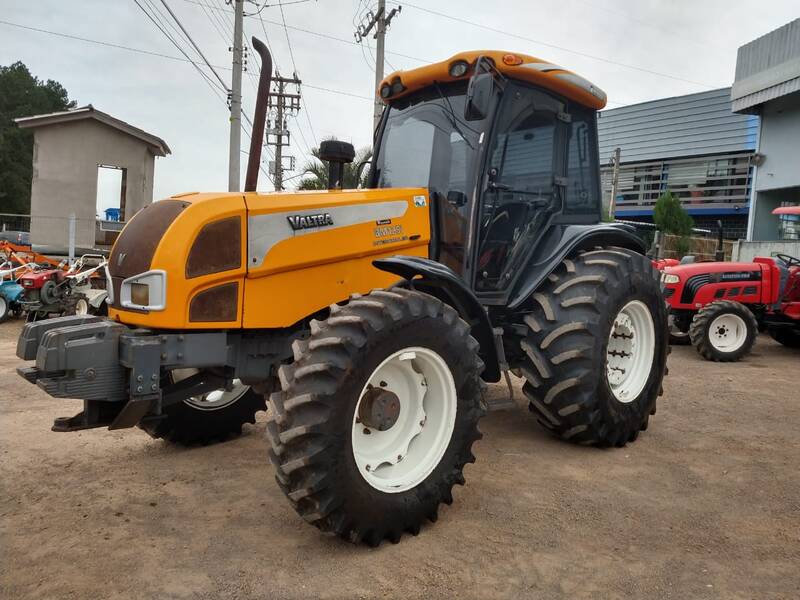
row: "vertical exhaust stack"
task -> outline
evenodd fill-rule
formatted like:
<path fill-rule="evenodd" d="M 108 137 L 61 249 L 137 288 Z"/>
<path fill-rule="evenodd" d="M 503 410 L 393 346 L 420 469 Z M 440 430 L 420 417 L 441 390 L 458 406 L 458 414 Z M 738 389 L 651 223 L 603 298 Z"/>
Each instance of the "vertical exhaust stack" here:
<path fill-rule="evenodd" d="M 268 108 L 268 102 L 272 71 L 272 59 L 268 47 L 253 36 L 252 41 L 253 48 L 261 57 L 261 66 L 255 108 L 254 113 L 249 155 L 244 188 L 245 192 L 256 191 L 260 166 L 266 116 Z"/>

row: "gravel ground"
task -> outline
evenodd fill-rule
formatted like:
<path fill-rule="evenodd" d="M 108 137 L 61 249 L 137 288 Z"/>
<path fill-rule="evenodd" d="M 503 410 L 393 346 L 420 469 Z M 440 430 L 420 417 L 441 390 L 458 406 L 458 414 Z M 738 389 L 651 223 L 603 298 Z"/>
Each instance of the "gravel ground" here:
<path fill-rule="evenodd" d="M 450 597 L 784 599 L 800 598 L 800 386 L 800 354 L 761 336 L 752 356 L 738 364 L 704 363 L 690 347 L 675 348 L 670 360 L 671 373 L 649 430 L 627 448 L 606 450 L 569 446 L 543 432 L 525 409 L 492 413 L 481 423 L 485 438 L 476 445 L 477 463 L 466 468 L 467 486 L 456 490 L 456 503 L 441 510 L 438 523 L 424 527 L 420 535 L 374 549 L 353 546 L 324 536 L 298 518 L 276 487 L 265 451 L 263 416 L 242 438 L 217 446 L 185 450 L 154 441 L 138 429 L 57 434 L 49 431 L 53 418 L 79 411 L 80 402 L 54 400 L 16 376 L 15 342 L 20 323 L 0 324 L 0 457 L 0 596 L 7 598 L 444 598 Z M 490 389 L 498 398 L 508 392 L 499 385 Z"/>

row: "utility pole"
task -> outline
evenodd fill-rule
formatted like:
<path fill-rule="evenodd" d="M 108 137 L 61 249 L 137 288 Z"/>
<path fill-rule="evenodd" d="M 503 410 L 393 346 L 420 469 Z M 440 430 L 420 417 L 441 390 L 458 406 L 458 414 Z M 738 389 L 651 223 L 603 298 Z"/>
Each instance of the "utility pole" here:
<path fill-rule="evenodd" d="M 375 27 L 375 33 L 372 38 L 376 40 L 374 103 L 374 119 L 373 128 L 377 127 L 383 108 L 383 104 L 379 96 L 379 86 L 384 77 L 385 34 L 387 27 L 395 15 L 402 11 L 402 5 L 392 9 L 387 16 L 385 6 L 385 0 L 378 0 L 378 7 L 376 13 L 368 12 L 366 18 L 368 23 L 359 25 L 354 35 L 359 44 Z"/>
<path fill-rule="evenodd" d="M 287 115 L 296 115 L 300 109 L 300 82 L 295 73 L 292 78 L 285 78 L 277 74 L 273 79 L 276 89 L 269 97 L 268 106 L 270 110 L 274 112 L 274 119 L 268 119 L 267 134 L 267 145 L 275 147 L 274 156 L 274 165 L 270 170 L 272 174 L 276 192 L 283 189 L 283 170 L 294 170 L 295 156 L 283 156 L 283 148 L 290 145 L 290 133 L 287 127 Z M 286 91 L 287 86 L 296 86 L 296 93 L 290 93 Z M 284 168 L 284 158 L 289 158 L 289 167 Z"/>
<path fill-rule="evenodd" d="M 241 94 L 243 61 L 243 22 L 244 0 L 231 0 L 234 6 L 234 31 L 232 51 L 232 79 L 231 90 L 229 94 L 230 112 L 229 165 L 229 173 L 228 190 L 233 192 L 240 191 L 240 166 L 241 144 L 241 118 L 242 98 Z"/>
<path fill-rule="evenodd" d="M 615 217 L 615 212 L 616 198 L 618 190 L 618 184 L 621 148 L 617 147 L 614 151 L 614 153 L 610 161 L 612 168 L 612 179 L 611 196 L 609 206 L 609 217 L 612 221 Z"/>

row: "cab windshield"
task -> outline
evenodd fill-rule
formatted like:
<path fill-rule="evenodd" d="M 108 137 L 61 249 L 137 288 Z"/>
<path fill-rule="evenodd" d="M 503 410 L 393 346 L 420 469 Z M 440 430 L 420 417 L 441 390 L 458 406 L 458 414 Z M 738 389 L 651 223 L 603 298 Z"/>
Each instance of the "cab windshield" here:
<path fill-rule="evenodd" d="M 457 271 L 462 269 L 470 205 L 469 198 L 476 180 L 475 171 L 478 167 L 479 148 L 488 119 L 467 122 L 463 117 L 467 82 L 458 82 L 449 84 L 434 84 L 426 89 L 393 102 L 387 110 L 382 136 L 377 151 L 374 175 L 374 186 L 380 188 L 425 187 L 430 190 L 432 201 L 436 203 L 443 229 L 440 233 L 439 260 Z"/>

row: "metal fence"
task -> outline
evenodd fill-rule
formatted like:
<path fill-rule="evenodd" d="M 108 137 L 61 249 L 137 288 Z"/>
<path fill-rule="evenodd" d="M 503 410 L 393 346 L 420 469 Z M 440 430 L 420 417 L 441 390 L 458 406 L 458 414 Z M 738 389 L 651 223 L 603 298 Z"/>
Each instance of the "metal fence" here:
<path fill-rule="evenodd" d="M 23 232 L 30 232 L 31 216 L 23 214 L 4 213 L 0 213 L 0 232 L 8 232 L 12 231 Z"/>
<path fill-rule="evenodd" d="M 95 248 L 100 249 L 108 249 L 114 242 L 125 223 L 94 218 L 82 218 L 74 216 L 28 215 L 24 214 L 0 213 L 0 239 L 23 245 L 36 245 L 45 253 L 66 254 L 71 246 L 85 252 Z"/>

